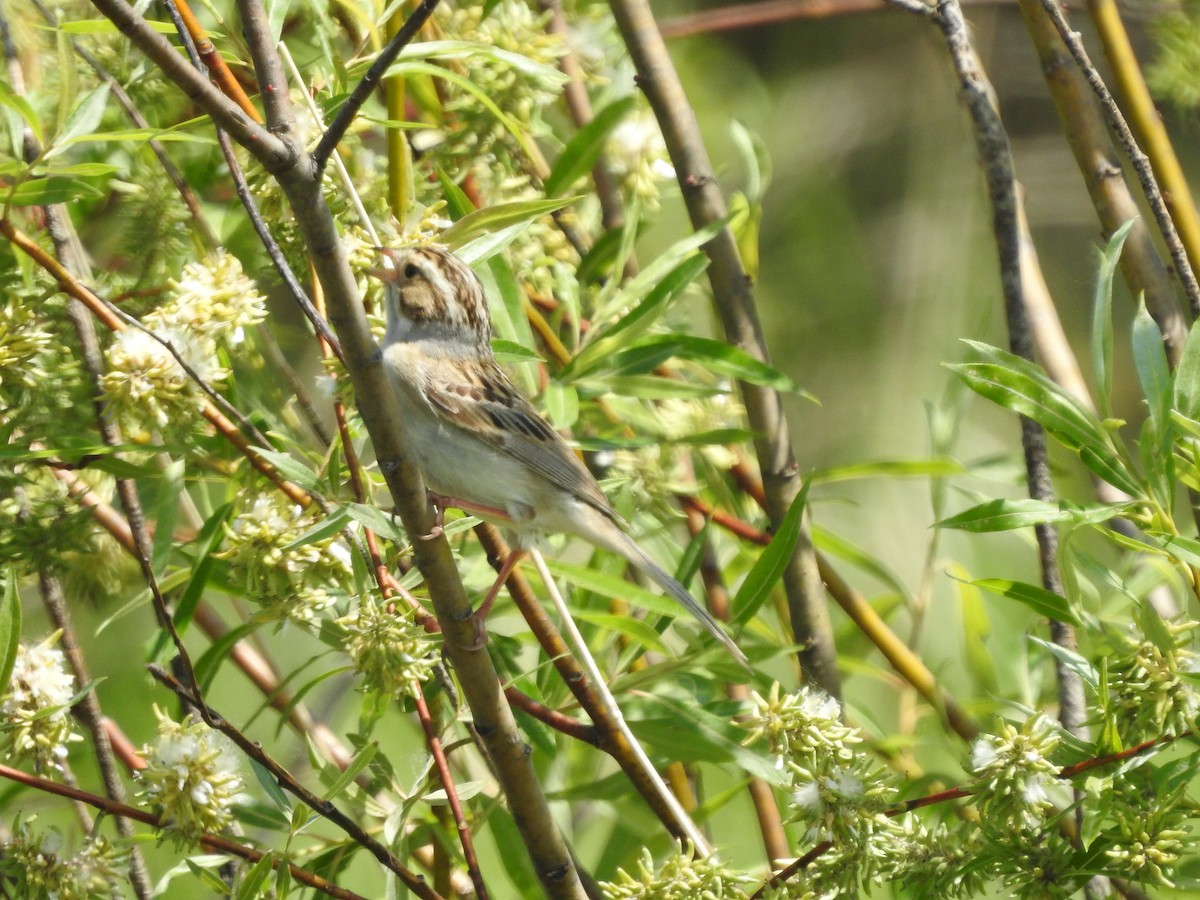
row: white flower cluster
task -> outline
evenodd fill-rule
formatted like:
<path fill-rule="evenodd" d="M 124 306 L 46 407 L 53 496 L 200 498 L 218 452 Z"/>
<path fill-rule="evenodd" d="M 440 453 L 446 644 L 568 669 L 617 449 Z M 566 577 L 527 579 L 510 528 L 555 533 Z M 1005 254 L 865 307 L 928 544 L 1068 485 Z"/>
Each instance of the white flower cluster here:
<path fill-rule="evenodd" d="M 236 755 L 232 747 L 221 735 L 190 716 L 181 723 L 176 723 L 156 707 L 155 712 L 159 719 L 158 738 L 143 750 L 148 766 L 136 775 L 145 788 L 138 795 L 159 808 L 166 834 L 180 847 L 195 845 L 204 834 L 221 832 L 232 823 L 235 807 L 247 801 Z"/>
<path fill-rule="evenodd" d="M 654 210 L 660 206 L 661 183 L 675 178 L 675 170 L 669 159 L 665 143 L 656 120 L 649 109 L 643 109 L 624 120 L 611 132 L 608 143 L 608 159 L 614 175 L 623 181 L 626 191 L 643 201 L 649 209 Z"/>
<path fill-rule="evenodd" d="M 349 551 L 337 536 L 292 546 L 314 522 L 313 517 L 277 493 L 257 496 L 248 512 L 239 515 L 226 527 L 227 547 L 217 555 L 231 562 L 230 576 L 243 582 L 247 597 L 262 608 L 257 617 L 265 621 L 288 619 L 299 622 L 308 621 L 335 601 L 351 571 Z"/>
<path fill-rule="evenodd" d="M 101 382 L 110 409 L 130 436 L 141 440 L 178 422 L 191 423 L 201 393 L 180 361 L 203 382 L 213 386 L 223 383 L 230 373 L 220 359 L 219 350 L 242 343 L 246 328 L 266 318 L 265 299 L 244 273 L 237 258 L 220 250 L 201 262 L 188 263 L 179 279 L 169 283 L 173 294 L 167 302 L 143 318 L 147 332 L 133 327 L 118 333 L 106 352 L 108 369 Z"/>
<path fill-rule="evenodd" d="M 714 857 L 702 858 L 693 856 L 689 850 L 677 844 L 671 854 L 656 868 L 649 850 L 645 848 L 638 862 L 638 870 L 634 875 L 618 868 L 615 881 L 600 883 L 601 891 L 606 900 L 693 900 L 693 898 L 738 900 L 750 896 L 745 886 L 756 881 L 751 877 L 726 868 Z"/>
<path fill-rule="evenodd" d="M 32 759 L 38 767 L 61 768 L 68 752 L 66 744 L 83 739 L 75 732 L 68 705 L 75 694 L 74 678 L 67 669 L 63 653 L 53 646 L 59 637 L 57 633 L 37 646 L 19 645 L 8 693 L 0 698 L 0 744 L 14 761 Z"/>
<path fill-rule="evenodd" d="M 382 608 L 369 598 L 365 598 L 354 613 L 338 621 L 347 631 L 346 645 L 354 663 L 355 671 L 363 675 L 366 687 L 390 696 L 413 696 L 420 692 L 422 683 L 428 679 L 437 663 L 435 641 L 408 616 Z"/>
<path fill-rule="evenodd" d="M 63 835 L 55 829 L 35 834 L 28 819 L 17 823 L 9 840 L 0 844 L 0 894 L 6 897 L 33 898 L 52 898 L 56 900 L 109 900 L 126 896 L 123 887 L 128 880 L 124 872 L 128 861 L 128 850 L 113 844 L 101 835 L 91 835 L 76 853 L 65 856 Z"/>

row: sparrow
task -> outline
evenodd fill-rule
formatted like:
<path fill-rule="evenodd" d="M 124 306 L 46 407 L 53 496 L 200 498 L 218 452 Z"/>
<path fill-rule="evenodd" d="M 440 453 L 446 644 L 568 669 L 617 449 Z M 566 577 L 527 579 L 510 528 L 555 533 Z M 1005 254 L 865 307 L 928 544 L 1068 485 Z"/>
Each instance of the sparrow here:
<path fill-rule="evenodd" d="M 705 626 L 743 666 L 748 666 L 745 655 L 685 587 L 652 560 L 628 534 L 627 527 L 568 443 L 514 386 L 493 355 L 487 297 L 476 272 L 446 249 L 428 245 L 398 249 L 380 248 L 393 267 L 373 271 L 385 283 L 386 329 L 382 350 L 384 365 L 402 411 L 410 446 L 436 507 L 454 506 L 502 527 L 511 537 L 514 548 L 476 615 L 482 618 L 513 567 L 538 534 L 563 533 L 577 536 L 628 561 L 647 575 Z"/>

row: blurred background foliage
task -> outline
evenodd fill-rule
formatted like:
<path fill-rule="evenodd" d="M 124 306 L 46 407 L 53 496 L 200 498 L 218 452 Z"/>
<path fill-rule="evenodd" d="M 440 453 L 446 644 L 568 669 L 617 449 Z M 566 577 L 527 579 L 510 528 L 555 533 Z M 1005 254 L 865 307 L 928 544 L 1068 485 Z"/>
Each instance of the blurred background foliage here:
<path fill-rule="evenodd" d="M 833 550 L 839 538 L 858 548 L 871 566 L 846 565 L 853 581 L 907 638 L 942 682 L 986 725 L 1011 703 L 1040 708 L 1055 691 L 1048 655 L 1026 640 L 1041 623 L 1026 607 L 980 593 L 963 581 L 994 576 L 1038 583 L 1036 548 L 1027 534 L 973 535 L 933 530 L 934 521 L 993 496 L 1025 496 L 1016 418 L 970 394 L 945 367 L 966 357 L 962 337 L 1006 346 L 995 246 L 974 144 L 942 42 L 928 23 L 896 9 L 784 22 L 717 34 L 672 37 L 669 45 L 728 196 L 747 189 L 753 177 L 735 135 L 734 120 L 762 140 L 771 179 L 763 194 L 756 292 L 774 364 L 819 402 L 794 393 L 784 400 L 801 469 L 821 473 L 861 463 L 950 456 L 969 468 L 947 483 L 892 477 L 816 481 L 810 497 L 820 545 Z M 1017 9 L 1004 4 L 971 4 L 966 11 L 1007 125 L 1039 255 L 1069 340 L 1086 360 L 1100 232 Z M 189 238 L 179 209 L 155 206 L 162 185 L 142 158 L 121 161 L 138 201 L 131 217 L 119 186 L 104 198 L 83 202 L 76 223 L 99 268 L 124 280 L 131 312 L 154 305 L 137 291 L 168 276 Z M 959 776 L 964 753 L 846 618 L 833 611 L 849 718 L 886 748 L 912 752 L 926 770 Z M 88 646 L 93 677 L 103 680 L 106 707 L 136 741 L 150 739 L 155 723 L 139 661 L 158 636 L 144 607 L 113 620 Z M 614 797 L 610 817 L 578 823 L 577 845 L 601 877 L 627 861 L 656 824 L 636 798 Z M 1114 310 L 1118 357 L 1113 413 L 1136 429 L 1145 413 L 1130 361 L 1128 333 L 1135 305 L 1118 278 Z M 344 662 L 315 637 L 293 628 L 272 650 L 297 687 Z M 402 781 L 414 777 L 426 760 L 415 724 L 394 716 L 378 723 L 374 736 L 391 754 Z M 345 674 L 316 685 L 307 697 L 318 717 L 349 729 L 359 715 Z M 661 215 L 639 242 L 639 255 L 649 260 L 690 230 L 677 192 L 666 192 Z M 207 206 L 215 232 L 242 258 L 262 257 L 231 196 Z M 272 409 L 289 390 L 268 368 L 239 372 L 234 400 L 245 408 Z M 1196 119 L 1191 110 L 1162 105 L 1185 166 L 1195 171 Z M 66 818 L 57 801 L 7 787 L 0 795 L 0 810 Z M 1060 494 L 1088 500 L 1092 488 L 1068 452 L 1053 449 Z M 179 144 L 173 156 L 188 179 L 203 185 L 211 175 L 212 148 Z M 90 634 L 115 612 L 113 598 L 92 594 L 74 606 L 79 633 Z M 721 845 L 730 864 L 752 868 L 760 863 L 759 839 L 749 826 Z M 288 353 L 305 340 L 297 316 L 283 299 L 271 297 L 271 318 Z M 227 666 L 217 677 L 211 695 L 215 708 L 246 702 L 243 677 Z M 1145 9 L 1129 18 L 1143 60 L 1157 57 Z M 172 88 L 151 78 L 139 81 L 143 103 L 173 105 Z M 661 2 L 655 9 L 667 32 L 696 5 Z M 487 859 L 518 871 L 522 865 L 483 831 Z M 697 291 L 689 300 L 692 322 L 709 320 L 708 298 Z M 72 754 L 80 782 L 96 782 L 88 754 Z M 25 631 L 35 636 L 53 630 L 31 605 Z M 156 871 L 175 858 L 168 848 L 145 847 Z M 487 565 L 477 558 L 465 576 L 475 585 L 490 580 Z M 98 147 L 82 152 L 110 160 L 126 151 Z M 501 614 L 497 640 L 520 627 Z M 198 896 L 184 879 L 167 896 Z M 580 760 L 541 761 L 550 774 Z M 303 766 L 304 746 L 293 741 L 290 762 Z M 772 674 L 787 683 L 791 667 L 777 660 Z M 1117 552 L 1094 540 L 1090 550 L 1114 560 Z M 710 794 L 723 789 L 725 774 L 710 774 Z M 365 872 L 373 865 L 361 853 L 352 865 Z M 263 700 L 241 714 L 258 721 Z M 319 39 L 307 34 L 311 54 L 320 52 Z M 1091 40 L 1082 15 L 1075 24 Z"/>

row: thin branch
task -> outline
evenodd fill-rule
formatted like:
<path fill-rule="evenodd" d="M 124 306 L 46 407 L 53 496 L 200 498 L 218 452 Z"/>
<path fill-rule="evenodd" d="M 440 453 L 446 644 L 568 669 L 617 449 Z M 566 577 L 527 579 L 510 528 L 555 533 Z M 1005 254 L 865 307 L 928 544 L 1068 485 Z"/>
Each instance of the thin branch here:
<path fill-rule="evenodd" d="M 1021 243 L 1016 182 L 1008 137 L 994 103 L 992 88 L 972 46 L 958 0 L 939 0 L 935 22 L 943 35 L 961 86 L 987 185 L 997 250 L 1010 348 L 1015 355 L 1033 361 L 1033 347 L 1024 300 L 1024 285 L 1021 266 Z M 1019 417 L 1029 494 L 1032 499 L 1050 502 L 1054 499 L 1044 429 L 1030 418 Z M 1081 677 L 1073 668 L 1056 659 L 1061 721 L 1073 734 L 1086 735 L 1086 704 Z M 1043 588 L 1062 597 L 1064 590 L 1057 560 L 1058 534 L 1053 525 L 1043 524 L 1035 526 Z M 1049 626 L 1053 642 L 1069 650 L 1076 648 L 1074 630 L 1070 624 L 1051 620 Z"/>
<path fill-rule="evenodd" d="M 0 764 L 0 777 L 40 791 L 84 803 L 109 814 L 134 820 L 161 830 L 169 824 L 158 817 L 134 807 L 71 787 Z M 289 863 L 288 868 L 293 880 L 340 900 L 367 900 L 354 892 L 341 888 L 321 877 Z M 200 838 L 199 844 L 207 850 L 238 857 L 254 864 L 268 854 L 211 833 Z M 283 864 L 279 857 L 273 857 L 272 868 L 277 869 Z"/>
<path fill-rule="evenodd" d="M 388 43 L 339 110 L 331 124 L 322 137 L 312 155 L 314 161 L 319 169 L 324 167 L 330 155 L 340 142 L 361 108 L 383 76 L 405 46 L 409 44 L 436 8 L 439 0 L 422 0 L 396 34 Z"/>
<path fill-rule="evenodd" d="M 281 787 L 291 793 L 316 813 L 339 827 L 353 840 L 373 855 L 379 862 L 396 875 L 414 894 L 427 900 L 438 900 L 439 895 L 430 888 L 422 877 L 412 872 L 382 844 L 369 834 L 352 818 L 340 810 L 330 801 L 321 799 L 306 788 L 286 769 L 271 757 L 258 743 L 251 740 L 198 696 L 182 684 L 161 666 L 150 664 L 146 667 L 156 680 L 172 691 L 184 702 L 197 708 L 207 724 L 227 737 L 251 759 L 264 768 Z"/>
<path fill-rule="evenodd" d="M 1058 31 L 1039 0 L 1018 0 L 1025 23 L 1038 54 L 1049 91 L 1063 126 L 1065 136 L 1084 181 L 1105 237 L 1109 237 L 1131 219 L 1134 223 L 1120 257 L 1121 271 L 1133 297 L 1144 294 L 1147 308 L 1163 333 L 1165 350 L 1173 368 L 1178 362 L 1188 330 L 1170 273 L 1160 257 L 1151 231 L 1120 165 L 1117 152 L 1098 101 L 1078 68 L 1071 59 Z"/>
<path fill-rule="evenodd" d="M 167 39 L 154 30 L 143 16 L 123 0 L 92 0 L 93 5 L 112 22 L 168 77 L 211 116 L 216 124 L 228 131 L 243 146 L 248 148 L 270 172 L 277 172 L 295 164 L 298 156 L 298 150 L 258 124 L 233 101 L 228 98 L 180 55 Z"/>
<path fill-rule="evenodd" d="M 694 228 L 699 229 L 723 219 L 728 211 L 700 134 L 698 123 L 656 25 L 648 0 L 610 0 L 610 5 L 638 74 L 638 82 L 650 103 L 659 124 Z M 796 547 L 783 575 L 800 661 L 806 677 L 834 697 L 840 697 L 840 679 L 836 664 L 836 650 L 806 515 Z M 768 500 L 768 515 L 773 527 L 778 528 L 800 489 L 799 469 L 794 456 L 780 397 L 776 391 L 743 382 L 740 387 Z M 726 225 L 704 248 L 712 263 L 707 272 L 726 341 L 765 362 L 769 358 L 755 303 L 752 284 L 743 266 L 733 233 Z"/>
<path fill-rule="evenodd" d="M 1187 297 L 1193 319 L 1200 317 L 1200 287 L 1156 180 L 1150 161 L 1140 148 L 1127 122 L 1100 75 L 1091 62 L 1078 33 L 1072 30 L 1056 0 L 1042 0 L 1042 7 L 1053 23 L 1099 101 L 1106 117 L 1137 174 L 1142 190 L 1163 238 Z"/>

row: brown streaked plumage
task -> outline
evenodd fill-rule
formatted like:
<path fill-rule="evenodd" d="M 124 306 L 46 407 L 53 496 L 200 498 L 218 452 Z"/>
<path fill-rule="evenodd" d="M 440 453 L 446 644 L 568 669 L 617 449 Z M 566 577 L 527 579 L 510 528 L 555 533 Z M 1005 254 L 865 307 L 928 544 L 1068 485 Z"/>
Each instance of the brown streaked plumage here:
<path fill-rule="evenodd" d="M 628 535 L 625 526 L 590 473 L 567 443 L 516 389 L 494 359 L 486 295 L 477 275 L 464 263 L 445 249 L 428 246 L 385 251 L 394 268 L 378 273 L 387 285 L 387 327 L 383 350 L 385 364 L 402 409 L 411 446 L 428 488 L 448 502 L 500 524 L 513 535 L 518 550 L 536 533 L 560 532 L 576 535 L 635 564 L 699 620 L 745 666 L 746 658 L 725 632 L 683 586 L 649 558 Z M 514 553 L 503 574 L 517 560 Z"/>

